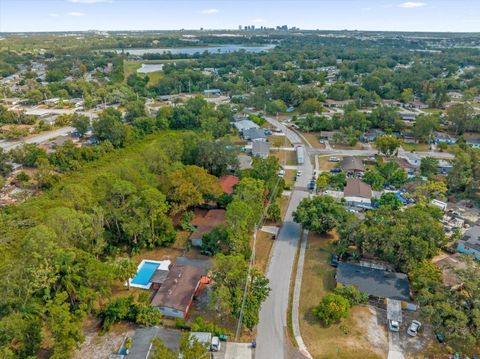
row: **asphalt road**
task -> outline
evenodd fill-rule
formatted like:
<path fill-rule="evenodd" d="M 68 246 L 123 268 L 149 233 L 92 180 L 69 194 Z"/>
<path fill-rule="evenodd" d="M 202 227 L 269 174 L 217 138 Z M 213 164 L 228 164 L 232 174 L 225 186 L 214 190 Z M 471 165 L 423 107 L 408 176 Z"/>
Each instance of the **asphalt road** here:
<path fill-rule="evenodd" d="M 73 127 L 68 126 L 55 130 L 46 132 L 33 136 L 29 138 L 20 140 L 12 141 L 0 141 L 0 147 L 7 151 L 15 148 L 25 143 L 29 144 L 33 143 L 38 144 L 49 140 L 50 139 L 69 134 L 75 130 Z"/>
<path fill-rule="evenodd" d="M 334 149 L 321 149 L 309 148 L 308 153 L 312 155 L 332 155 L 355 156 L 372 156 L 378 153 L 376 150 L 356 150 Z M 453 159 L 454 155 L 450 153 L 444 152 L 415 152 L 420 158 L 429 157 L 434 157 L 440 159 Z M 400 150 L 399 153 L 400 157 L 403 153 L 407 153 L 407 151 Z"/>
<path fill-rule="evenodd" d="M 287 325 L 287 314 L 290 284 L 294 261 L 301 233 L 301 226 L 293 221 L 293 213 L 302 199 L 309 196 L 305 189 L 313 174 L 313 168 L 309 156 L 305 155 L 305 163 L 297 167 L 304 173 L 297 181 L 296 185 L 292 192 L 284 223 L 274 244 L 268 269 L 267 274 L 271 291 L 269 296 L 262 306 L 257 331 L 257 346 L 255 354 L 255 359 L 287 358 L 285 348 L 287 344 L 285 336 L 285 329 Z M 301 143 L 299 136 L 274 119 L 266 117 L 268 121 L 275 126 L 282 129 L 291 143 Z"/>

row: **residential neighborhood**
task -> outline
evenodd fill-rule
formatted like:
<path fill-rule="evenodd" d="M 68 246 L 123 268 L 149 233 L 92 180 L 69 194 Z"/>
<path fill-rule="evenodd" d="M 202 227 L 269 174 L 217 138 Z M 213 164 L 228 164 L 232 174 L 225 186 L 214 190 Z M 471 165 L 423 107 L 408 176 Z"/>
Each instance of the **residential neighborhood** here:
<path fill-rule="evenodd" d="M 417 31 L 413 29 L 361 30 L 363 23 L 349 30 L 319 30 L 325 13 L 340 28 L 349 13 L 367 18 L 381 13 L 394 24 L 430 21 L 433 2 L 401 2 L 376 8 L 366 1 L 355 2 L 281 2 L 267 12 L 264 3 L 161 2 L 105 1 L 70 1 L 54 2 L 25 0 L 25 21 L 18 17 L 18 6 L 7 0 L 0 14 L 0 270 L 0 358 L 198 359 L 411 358 L 477 358 L 480 354 L 480 262 L 480 38 L 477 31 Z M 270 17 L 287 15 L 291 24 L 317 15 L 316 26 L 308 28 L 273 23 Z M 447 12 L 446 2 L 436 10 L 458 24 L 474 23 L 452 15 L 464 11 L 465 4 Z M 237 8 L 239 25 L 223 27 L 220 17 L 228 18 Z M 96 10 L 105 20 L 105 27 L 92 17 Z M 121 14 L 121 26 L 108 27 Z M 139 10 L 146 22 L 136 23 Z"/>

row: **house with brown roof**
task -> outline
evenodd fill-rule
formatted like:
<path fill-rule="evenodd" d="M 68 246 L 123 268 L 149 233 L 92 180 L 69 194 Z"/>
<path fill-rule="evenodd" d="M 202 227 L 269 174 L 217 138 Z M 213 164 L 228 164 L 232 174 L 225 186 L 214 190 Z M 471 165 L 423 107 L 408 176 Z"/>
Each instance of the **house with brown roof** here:
<path fill-rule="evenodd" d="M 344 190 L 344 198 L 347 204 L 351 206 L 362 207 L 367 208 L 371 208 L 371 204 L 372 192 L 371 186 L 364 182 L 358 179 L 352 178 L 347 179 L 347 184 Z"/>
<path fill-rule="evenodd" d="M 195 227 L 195 231 L 192 232 L 189 238 L 193 246 L 200 247 L 202 246 L 202 239 L 203 235 L 208 233 L 216 227 L 225 223 L 225 215 L 226 211 L 223 209 L 213 209 L 208 211 L 205 215 L 197 214 L 191 222 L 191 224 Z"/>
<path fill-rule="evenodd" d="M 221 176 L 219 179 L 219 183 L 222 190 L 225 194 L 231 195 L 234 191 L 234 187 L 238 184 L 239 180 L 239 178 L 235 176 L 231 175 L 224 175 L 226 176 Z"/>
<path fill-rule="evenodd" d="M 155 295 L 152 300 L 151 305 L 159 309 L 164 316 L 178 318 L 187 319 L 194 298 L 198 295 L 202 288 L 211 281 L 206 274 L 205 269 L 196 266 L 188 265 L 175 265 L 170 271 Z"/>
<path fill-rule="evenodd" d="M 362 159 L 361 159 L 357 157 L 344 157 L 342 161 L 341 161 L 339 165 L 342 170 L 348 175 L 360 175 L 364 173 L 365 171 L 365 167 L 363 163 Z"/>

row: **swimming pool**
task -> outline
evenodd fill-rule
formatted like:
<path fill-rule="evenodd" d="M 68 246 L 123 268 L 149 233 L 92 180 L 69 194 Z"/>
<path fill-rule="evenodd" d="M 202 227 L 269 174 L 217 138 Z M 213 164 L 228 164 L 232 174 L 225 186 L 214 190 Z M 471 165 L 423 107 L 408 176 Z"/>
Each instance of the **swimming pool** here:
<path fill-rule="evenodd" d="M 134 278 L 129 280 L 130 282 L 130 286 L 135 287 L 146 289 L 149 289 L 151 285 L 150 280 L 153 275 L 158 268 L 162 263 L 158 261 L 142 260 L 138 267 L 137 272 Z"/>

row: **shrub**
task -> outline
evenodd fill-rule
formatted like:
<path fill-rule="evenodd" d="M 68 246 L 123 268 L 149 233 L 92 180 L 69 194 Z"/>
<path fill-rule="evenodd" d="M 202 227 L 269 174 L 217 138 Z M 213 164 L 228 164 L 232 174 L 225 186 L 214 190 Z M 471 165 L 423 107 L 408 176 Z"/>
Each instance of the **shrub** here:
<path fill-rule="evenodd" d="M 323 297 L 319 305 L 313 309 L 314 316 L 318 318 L 325 326 L 329 326 L 334 323 L 339 321 L 339 320 L 348 316 L 350 308 L 350 304 L 348 300 L 342 296 L 334 293 L 329 293 Z"/>
<path fill-rule="evenodd" d="M 348 286 L 341 287 L 334 289 L 334 293 L 343 297 L 349 301 L 351 307 L 358 304 L 365 303 L 368 301 L 368 294 L 359 291 L 356 287 L 350 285 Z"/>

